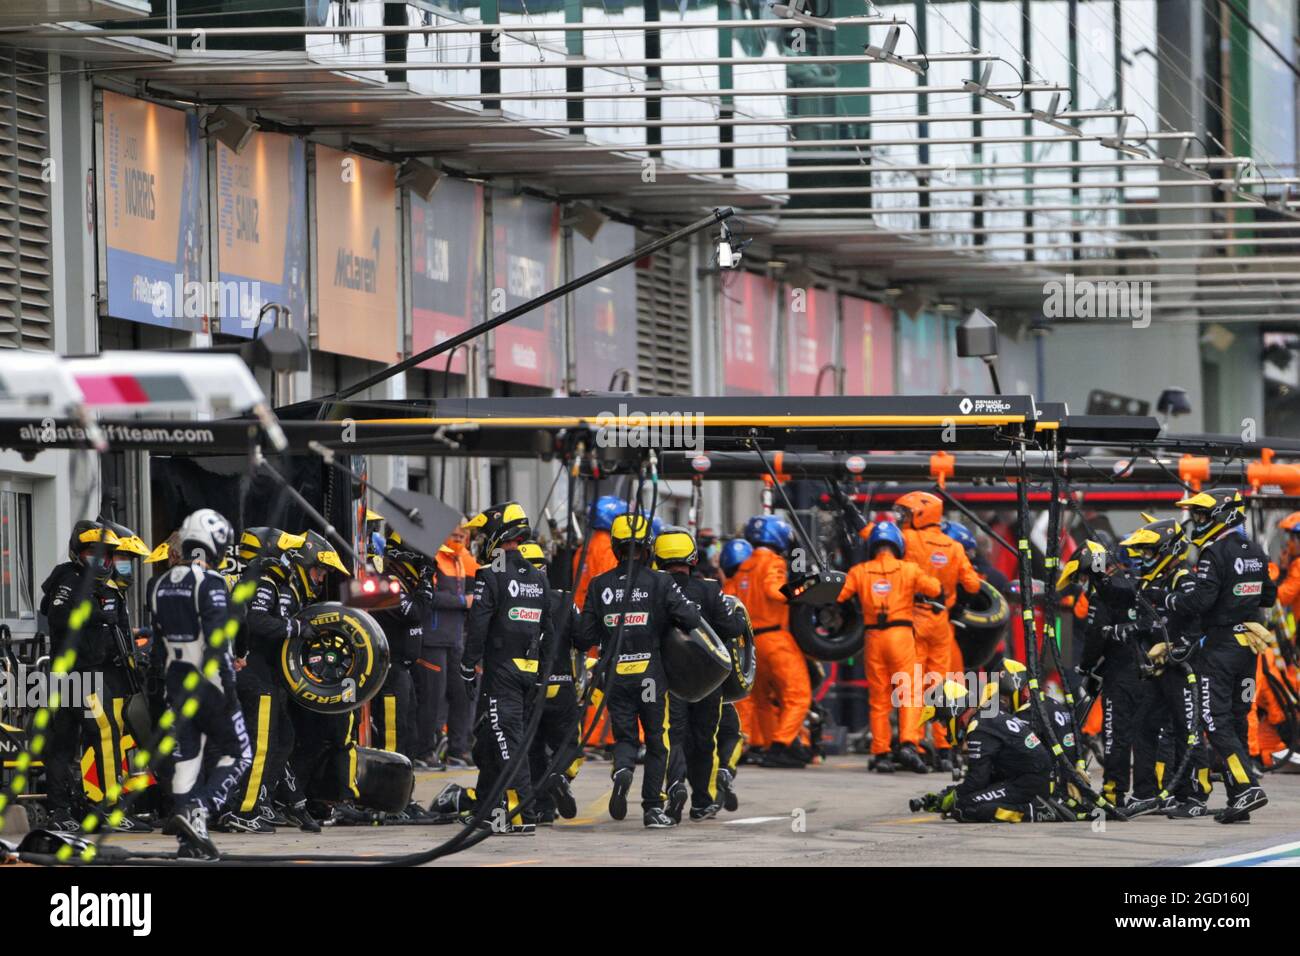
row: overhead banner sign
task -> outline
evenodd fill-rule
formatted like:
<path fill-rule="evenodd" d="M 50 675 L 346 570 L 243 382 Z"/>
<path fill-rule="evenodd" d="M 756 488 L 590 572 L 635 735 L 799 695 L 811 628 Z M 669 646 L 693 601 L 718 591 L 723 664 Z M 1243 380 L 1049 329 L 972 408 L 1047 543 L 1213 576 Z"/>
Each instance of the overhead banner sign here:
<path fill-rule="evenodd" d="M 840 301 L 842 317 L 842 351 L 844 371 L 844 395 L 890 395 L 894 393 L 894 327 L 893 312 L 886 306 L 859 298 L 843 296 Z"/>
<path fill-rule="evenodd" d="M 413 351 L 420 352 L 467 330 L 484 316 L 483 204 L 485 195 L 480 185 L 444 177 L 429 201 L 411 194 L 411 256 L 412 334 Z M 449 369 L 458 375 L 466 371 L 466 349 L 456 349 Z M 437 356 L 420 367 L 447 369 L 447 356 Z"/>
<path fill-rule="evenodd" d="M 820 371 L 833 362 L 833 342 L 836 320 L 836 308 L 835 295 L 828 290 L 816 288 L 788 288 L 784 290 L 786 345 L 786 395 L 816 395 Z M 825 394 L 834 394 L 835 382 L 833 376 L 827 375 L 821 386 Z"/>
<path fill-rule="evenodd" d="M 528 197 L 495 192 L 492 199 L 494 270 L 494 290 L 488 308 L 493 316 L 517 307 L 561 284 L 559 207 Z M 563 383 L 565 370 L 560 302 L 556 301 L 525 314 L 498 328 L 494 334 L 495 377 L 504 381 L 545 388 L 559 388 Z"/>
<path fill-rule="evenodd" d="M 201 199 L 204 187 L 197 115 L 105 91 L 103 95 L 103 184 L 106 207 L 103 211 L 108 314 L 117 318 L 187 331 L 205 331 L 209 299 L 203 284 L 204 234 Z"/>
<path fill-rule="evenodd" d="M 395 167 L 388 164 L 318 145 L 315 149 L 316 265 L 318 312 L 318 346 L 324 351 L 389 363 L 398 359 L 398 288 Z"/>
<path fill-rule="evenodd" d="M 777 285 L 769 278 L 748 271 L 734 274 L 723 274 L 720 291 L 724 354 L 724 390 L 726 395 L 774 395 L 777 390 L 776 354 L 773 338 L 773 315 Z"/>
<path fill-rule="evenodd" d="M 628 390 L 635 390 L 637 358 L 637 322 L 636 275 L 634 269 L 626 268 L 609 274 L 575 292 L 572 297 L 576 386 L 580 389 L 607 390 L 616 371 L 626 369 L 632 373 Z M 600 229 L 595 241 L 590 241 L 575 231 L 573 235 L 573 278 L 585 274 L 633 252 L 635 248 L 635 227 L 620 223 L 606 222 Z"/>
<path fill-rule="evenodd" d="M 240 154 L 219 143 L 217 147 L 217 198 L 219 287 L 214 297 L 221 332 L 246 337 L 255 334 L 261 308 L 270 302 L 288 308 L 292 327 L 305 339 L 307 334 L 307 200 L 305 144 L 302 140 L 281 134 L 256 132 Z"/>

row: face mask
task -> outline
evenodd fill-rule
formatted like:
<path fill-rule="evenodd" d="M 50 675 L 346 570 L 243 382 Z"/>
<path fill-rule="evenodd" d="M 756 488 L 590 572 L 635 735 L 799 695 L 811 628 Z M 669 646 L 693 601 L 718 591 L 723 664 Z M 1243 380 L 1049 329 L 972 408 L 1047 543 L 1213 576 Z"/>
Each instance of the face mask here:
<path fill-rule="evenodd" d="M 131 577 L 133 569 L 132 562 L 128 559 L 118 559 L 114 561 L 115 574 L 120 577 L 127 578 Z"/>

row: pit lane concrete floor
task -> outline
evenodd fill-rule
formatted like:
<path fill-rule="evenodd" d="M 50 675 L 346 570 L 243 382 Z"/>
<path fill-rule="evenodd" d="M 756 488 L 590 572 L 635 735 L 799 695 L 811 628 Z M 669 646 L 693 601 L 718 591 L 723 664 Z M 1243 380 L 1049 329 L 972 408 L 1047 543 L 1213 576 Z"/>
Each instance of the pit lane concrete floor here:
<path fill-rule="evenodd" d="M 932 866 L 941 864 L 1096 866 L 1178 865 L 1219 859 L 1300 841 L 1300 776 L 1270 775 L 1263 780 L 1271 803 L 1248 824 L 1225 826 L 1211 820 L 1175 821 L 1150 816 L 1127 822 L 1015 825 L 961 824 L 907 811 L 908 798 L 948 785 L 948 774 L 869 774 L 864 756 L 842 756 L 800 771 L 742 767 L 738 782 L 740 810 L 703 823 L 686 822 L 671 831 L 643 829 L 637 798 L 640 768 L 626 820 L 617 823 L 607 815 L 610 764 L 589 759 L 574 786 L 579 808 L 578 818 L 528 836 L 499 836 L 432 865 L 478 866 L 613 865 L 644 866 L 786 865 L 791 866 Z M 265 836 L 213 834 L 220 848 L 227 853 L 356 853 L 359 857 L 416 852 L 448 839 L 460 825 L 326 828 L 319 836 L 287 830 Z M 415 798 L 425 805 L 448 782 L 473 785 L 474 772 L 419 773 Z M 132 849 L 175 847 L 170 836 L 117 834 L 110 843 Z M 1217 785 L 1211 807 L 1224 803 L 1222 787 Z"/>

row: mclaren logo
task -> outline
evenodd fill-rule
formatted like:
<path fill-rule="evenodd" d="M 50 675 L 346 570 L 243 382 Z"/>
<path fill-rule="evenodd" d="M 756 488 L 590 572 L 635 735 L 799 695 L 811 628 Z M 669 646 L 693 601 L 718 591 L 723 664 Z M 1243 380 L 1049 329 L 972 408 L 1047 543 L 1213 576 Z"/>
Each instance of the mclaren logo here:
<path fill-rule="evenodd" d="M 510 620 L 534 623 L 541 621 L 542 610 L 537 608 L 517 607 L 513 607 L 509 609 L 507 616 Z"/>
<path fill-rule="evenodd" d="M 335 286 L 373 294 L 377 292 L 381 242 L 380 230 L 375 228 L 367 255 L 344 246 L 337 247 L 334 281 Z"/>

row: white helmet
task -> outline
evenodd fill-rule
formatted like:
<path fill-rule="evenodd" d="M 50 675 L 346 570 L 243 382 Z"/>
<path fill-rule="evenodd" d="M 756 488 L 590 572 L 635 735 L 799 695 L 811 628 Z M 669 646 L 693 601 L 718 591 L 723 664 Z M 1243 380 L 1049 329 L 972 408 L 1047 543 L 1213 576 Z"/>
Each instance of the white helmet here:
<path fill-rule="evenodd" d="M 232 525 L 221 514 L 211 509 L 201 509 L 189 515 L 182 524 L 178 532 L 182 561 L 188 561 L 202 556 L 213 567 L 219 564 L 227 552 L 234 537 Z"/>

